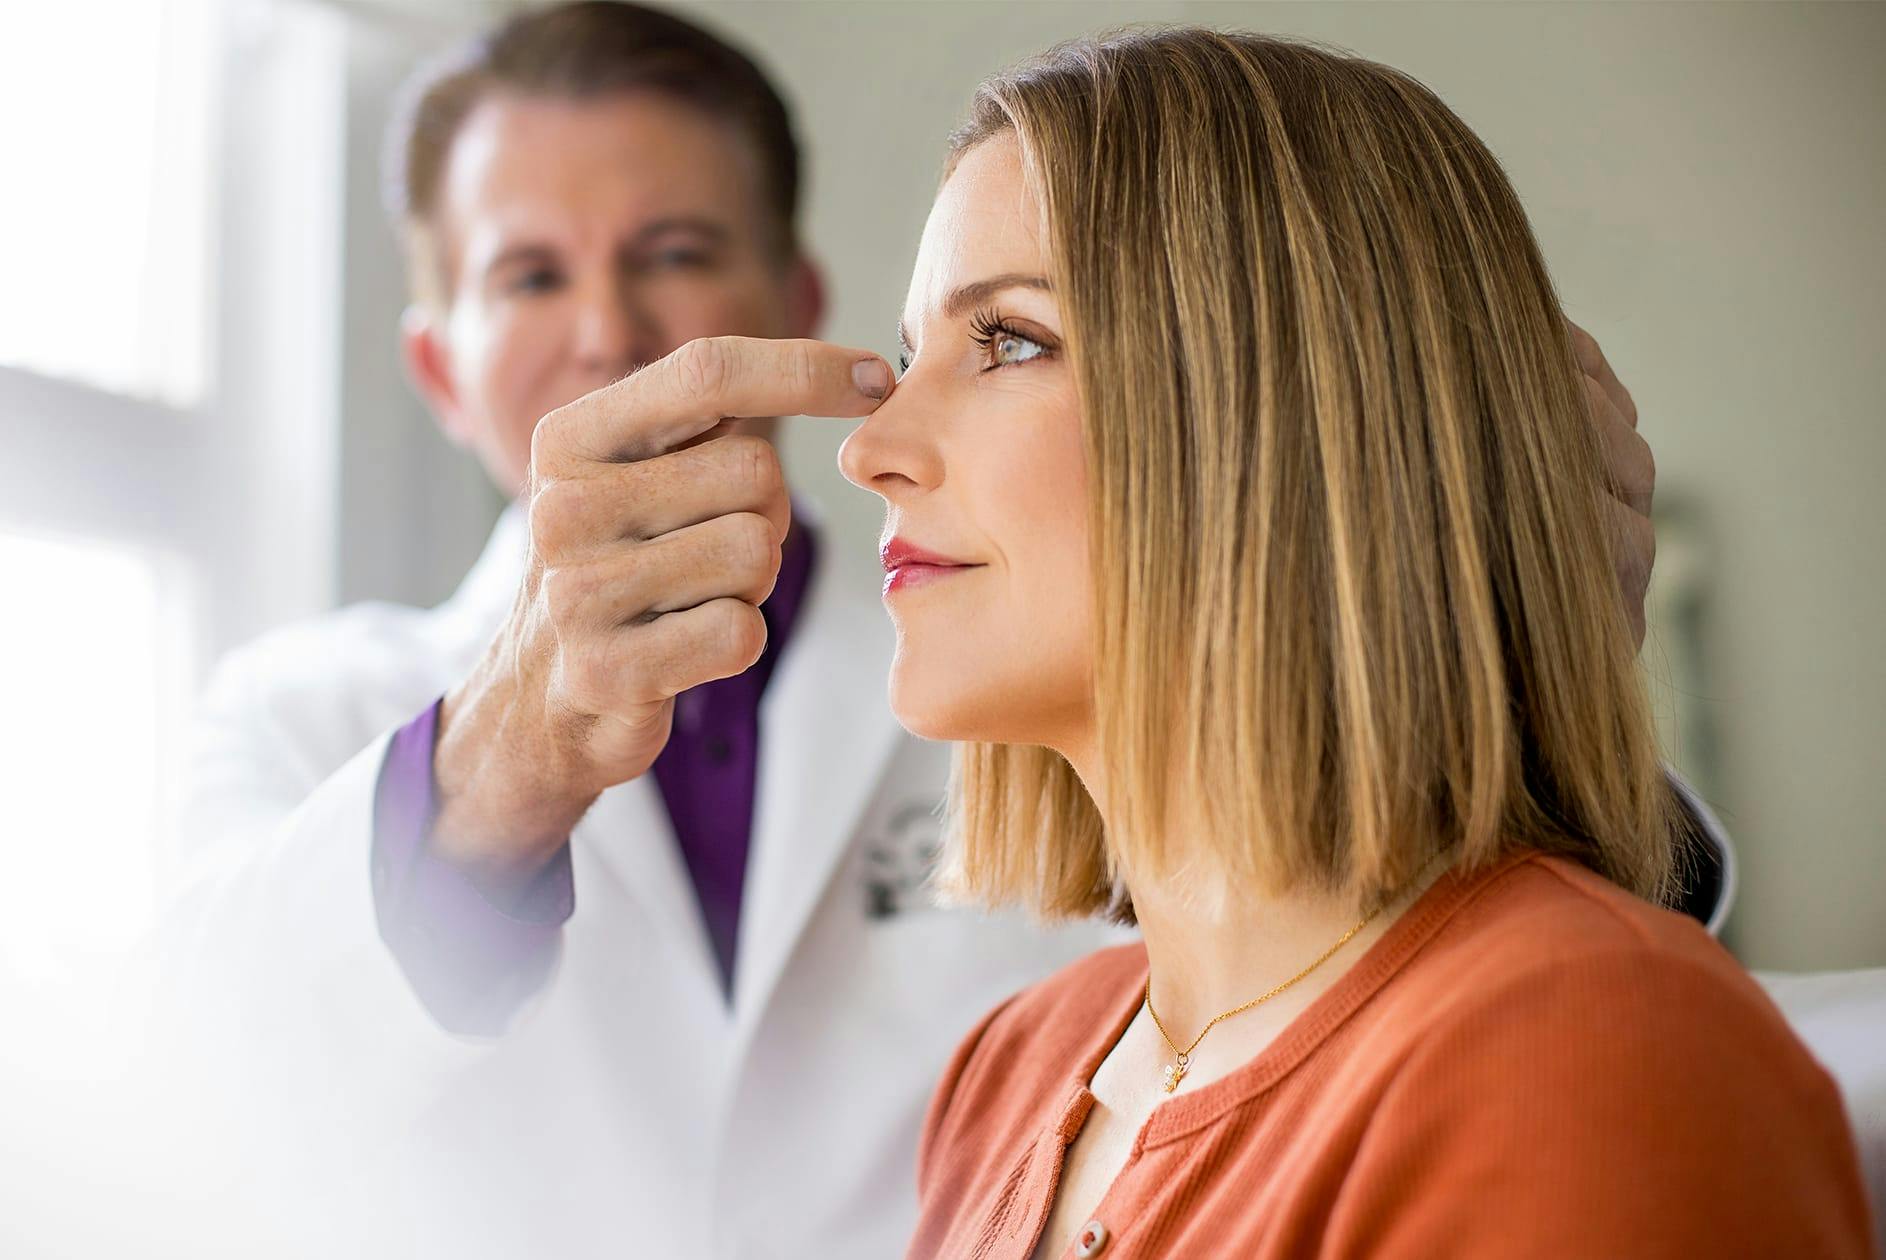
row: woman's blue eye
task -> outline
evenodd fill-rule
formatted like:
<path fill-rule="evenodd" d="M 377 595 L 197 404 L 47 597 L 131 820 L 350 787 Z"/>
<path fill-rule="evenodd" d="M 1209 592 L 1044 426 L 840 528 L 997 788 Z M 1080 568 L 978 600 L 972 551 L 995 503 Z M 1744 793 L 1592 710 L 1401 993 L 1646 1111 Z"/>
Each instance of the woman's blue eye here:
<path fill-rule="evenodd" d="M 977 312 L 970 322 L 971 340 L 980 348 L 984 361 L 983 372 L 1021 364 L 1054 353 L 1054 346 L 1049 342 L 1026 335 L 994 312 Z"/>
<path fill-rule="evenodd" d="M 991 339 L 989 347 L 991 366 L 1001 366 L 1028 361 L 1045 352 L 1045 348 L 1031 339 L 1012 333 L 1001 333 Z"/>

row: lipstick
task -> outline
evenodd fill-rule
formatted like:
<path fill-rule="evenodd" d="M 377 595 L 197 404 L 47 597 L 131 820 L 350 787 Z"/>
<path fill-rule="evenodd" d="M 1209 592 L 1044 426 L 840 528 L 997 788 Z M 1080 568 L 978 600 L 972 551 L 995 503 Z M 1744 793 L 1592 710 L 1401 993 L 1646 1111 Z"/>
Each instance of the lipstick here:
<path fill-rule="evenodd" d="M 880 558 L 886 573 L 882 594 L 886 599 L 894 592 L 928 584 L 982 566 L 961 561 L 922 548 L 902 538 L 891 537 L 880 546 Z"/>

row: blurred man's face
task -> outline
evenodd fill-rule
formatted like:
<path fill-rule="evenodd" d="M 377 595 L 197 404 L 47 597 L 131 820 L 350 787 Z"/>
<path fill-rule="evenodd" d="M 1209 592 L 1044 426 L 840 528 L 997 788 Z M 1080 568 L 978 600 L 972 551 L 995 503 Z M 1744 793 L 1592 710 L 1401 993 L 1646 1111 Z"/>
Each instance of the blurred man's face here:
<path fill-rule="evenodd" d="M 441 191 L 436 241 L 447 289 L 445 308 L 409 311 L 404 339 L 409 368 L 447 435 L 476 454 L 504 493 L 514 497 L 524 486 L 533 428 L 543 415 L 700 336 L 809 336 L 815 331 L 823 303 L 817 273 L 803 259 L 781 259 L 773 247 L 750 142 L 727 125 L 686 104 L 641 91 L 585 102 L 513 95 L 492 95 L 473 109 L 454 140 Z M 743 427 L 770 437 L 772 421 L 756 421 Z"/>

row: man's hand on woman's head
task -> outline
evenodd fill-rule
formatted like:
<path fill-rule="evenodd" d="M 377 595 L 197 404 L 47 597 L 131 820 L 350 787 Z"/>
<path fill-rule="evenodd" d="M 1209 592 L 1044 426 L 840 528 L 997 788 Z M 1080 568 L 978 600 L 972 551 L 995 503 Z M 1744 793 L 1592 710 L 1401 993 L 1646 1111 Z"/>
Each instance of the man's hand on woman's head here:
<path fill-rule="evenodd" d="M 1656 551 L 1651 515 L 1656 469 L 1650 446 L 1637 430 L 1637 410 L 1628 390 L 1618 379 L 1593 336 L 1567 318 L 1591 412 L 1601 440 L 1611 497 L 1605 504 L 1613 533 L 1618 540 L 1618 575 L 1625 608 L 1639 648 L 1646 635 L 1645 598 Z"/>

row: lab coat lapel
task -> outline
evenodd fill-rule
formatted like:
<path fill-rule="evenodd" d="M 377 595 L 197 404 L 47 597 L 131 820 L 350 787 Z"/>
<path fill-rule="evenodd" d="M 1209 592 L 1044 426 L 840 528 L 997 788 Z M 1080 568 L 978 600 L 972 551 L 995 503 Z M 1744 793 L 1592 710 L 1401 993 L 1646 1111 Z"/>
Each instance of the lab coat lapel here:
<path fill-rule="evenodd" d="M 788 643 L 767 686 L 760 717 L 761 738 L 752 835 L 735 969 L 735 1017 L 742 1034 L 750 1033 L 780 979 L 796 943 L 842 856 L 901 732 L 887 703 L 887 681 L 895 637 L 875 587 L 858 580 L 828 541 Z"/>
<path fill-rule="evenodd" d="M 451 597 L 436 609 L 442 631 L 453 640 L 452 647 L 462 655 L 481 652 L 504 621 L 516 599 L 528 560 L 529 542 L 528 524 L 522 505 L 514 500 L 501 511 L 479 556 Z"/>
<path fill-rule="evenodd" d="M 653 941 L 673 966 L 688 972 L 687 991 L 708 995 L 711 1005 L 724 1012 L 720 978 L 690 878 L 686 872 L 668 812 L 652 772 L 604 791 L 572 833 L 573 872 L 576 879 L 578 916 L 593 906 L 595 913 L 609 915 L 631 914 L 640 921 L 628 936 Z"/>

